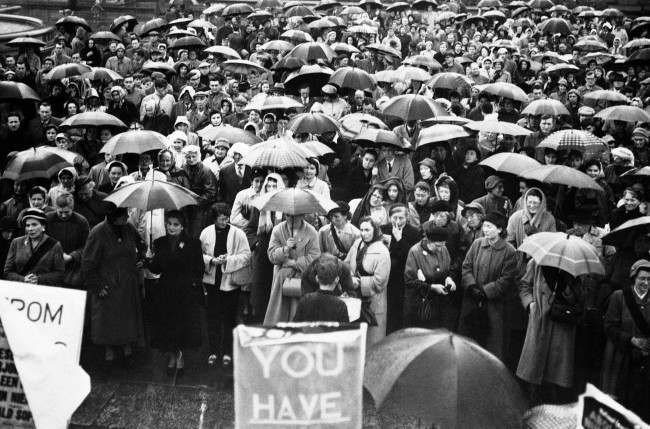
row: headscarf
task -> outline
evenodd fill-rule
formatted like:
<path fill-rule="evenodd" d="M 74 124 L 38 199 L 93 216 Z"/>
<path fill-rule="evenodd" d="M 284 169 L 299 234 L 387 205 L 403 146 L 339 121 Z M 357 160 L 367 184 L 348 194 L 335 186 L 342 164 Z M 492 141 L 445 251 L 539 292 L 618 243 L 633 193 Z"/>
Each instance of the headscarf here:
<path fill-rule="evenodd" d="M 373 184 L 369 189 L 359 203 L 354 212 L 351 219 L 351 223 L 358 227 L 360 219 L 367 215 L 370 215 L 371 211 L 370 202 L 370 198 L 374 191 L 379 190 L 382 195 L 386 196 L 386 187 L 383 186 L 383 184 Z"/>
<path fill-rule="evenodd" d="M 275 225 L 276 225 L 282 221 L 282 212 L 275 212 L 275 219 L 271 219 L 271 212 L 264 210 L 260 210 L 257 230 L 257 234 L 271 232 Z M 267 194 L 266 187 L 270 178 L 277 181 L 277 190 L 272 192 L 277 192 L 285 189 L 284 181 L 278 173 L 269 173 L 266 177 L 262 185 L 260 193 L 260 197 Z"/>

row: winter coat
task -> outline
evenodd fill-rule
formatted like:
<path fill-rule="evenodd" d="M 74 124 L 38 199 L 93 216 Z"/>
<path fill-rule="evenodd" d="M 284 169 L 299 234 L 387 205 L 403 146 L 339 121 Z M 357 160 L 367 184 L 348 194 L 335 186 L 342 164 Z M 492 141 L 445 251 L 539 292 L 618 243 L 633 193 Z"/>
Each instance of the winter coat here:
<path fill-rule="evenodd" d="M 544 193 L 538 188 L 530 188 L 524 195 L 524 207 L 512 214 L 508 221 L 507 230 L 507 241 L 517 248 L 521 245 L 525 238 L 538 232 L 556 232 L 556 224 L 554 216 L 547 210 L 546 203 L 546 199 Z M 534 189 L 542 194 L 542 200 L 537 212 L 533 215 L 530 214 L 525 206 L 525 201 L 527 197 Z"/>
<path fill-rule="evenodd" d="M 293 321 L 298 322 L 327 321 L 343 323 L 349 322 L 349 317 L 345 303 L 340 299 L 331 291 L 318 290 L 307 294 L 302 297 L 299 302 L 297 308 Z"/>
<path fill-rule="evenodd" d="M 32 273 L 38 275 L 38 284 L 54 286 L 62 286 L 64 272 L 63 251 L 61 245 L 58 241 L 53 245 L 27 273 L 21 273 L 24 268 L 31 257 L 33 253 L 30 243 L 30 239 L 26 236 L 22 236 L 14 239 L 11 243 L 4 267 L 4 278 L 12 281 L 23 282 L 26 274 Z M 44 234 L 35 251 L 43 244 L 48 236 Z"/>
<path fill-rule="evenodd" d="M 473 285 L 481 287 L 487 298 L 487 314 L 489 322 L 489 331 L 484 347 L 499 358 L 503 360 L 508 349 L 509 327 L 506 320 L 506 303 L 510 296 L 515 294 L 514 284 L 517 268 L 516 249 L 503 239 L 499 239 L 494 245 L 490 244 L 487 238 L 483 237 L 473 242 L 462 264 L 461 280 L 462 288 L 466 291 Z M 468 334 L 468 322 L 464 319 L 473 309 L 475 302 L 466 294 L 463 299 L 459 329 L 460 334 Z"/>
<path fill-rule="evenodd" d="M 379 241 L 374 242 L 369 245 L 362 262 L 364 271 L 371 275 L 365 276 L 358 275 L 357 254 L 361 241 L 360 237 L 353 245 L 346 259 L 354 276 L 360 277 L 360 281 L 359 288 L 363 297 L 370 298 L 370 309 L 375 315 L 377 322 L 377 326 L 368 327 L 368 331 L 366 344 L 368 348 L 386 336 L 387 293 L 387 287 L 391 269 L 391 261 L 388 249 L 383 242 Z"/>
<path fill-rule="evenodd" d="M 250 273 L 251 253 L 248 241 L 244 232 L 240 229 L 232 225 L 230 225 L 226 241 L 227 257 L 226 264 L 219 266 L 210 264 L 210 260 L 219 255 L 213 255 L 214 251 L 216 235 L 214 225 L 210 225 L 203 230 L 200 235 L 201 244 L 205 269 L 203 276 L 203 283 L 210 285 L 214 285 L 216 277 L 216 270 L 220 269 L 222 273 L 220 286 L 220 290 L 225 291 L 230 291 L 242 286 L 248 286 L 248 282 L 245 284 L 233 283 L 233 273 L 242 270 L 243 280 L 236 279 L 236 281 L 244 282 L 246 275 L 250 279 Z"/>
<path fill-rule="evenodd" d="M 287 322 L 292 320 L 296 310 L 298 299 L 283 296 L 282 287 L 285 279 L 299 277 L 320 254 L 317 231 L 309 224 L 305 222 L 298 228 L 291 231 L 290 225 L 285 221 L 273 228 L 267 253 L 270 261 L 274 264 L 273 277 L 270 296 L 263 325 L 268 326 L 274 325 L 279 322 Z M 296 248 L 285 252 L 284 247 L 291 236 L 296 240 Z M 283 263 L 292 258 L 296 263 L 296 268 L 284 267 Z"/>
<path fill-rule="evenodd" d="M 81 264 L 82 252 L 88 237 L 89 231 L 89 226 L 87 220 L 82 216 L 75 212 L 66 220 L 60 219 L 54 211 L 46 215 L 47 221 L 47 228 L 52 237 L 58 240 L 62 247 L 63 252 L 69 254 L 73 259 L 65 264 L 65 276 L 64 280 L 67 285 L 77 287 L 82 285 L 81 270 Z"/>
<path fill-rule="evenodd" d="M 451 172 L 450 174 L 458 184 L 458 189 L 459 193 L 458 198 L 463 201 L 472 201 L 484 195 L 485 190 L 484 185 L 485 177 L 485 172 L 482 166 L 475 164 L 468 166 L 464 164 L 458 168 Z"/>
<path fill-rule="evenodd" d="M 524 308 L 530 307 L 526 336 L 516 373 L 518 377 L 530 383 L 538 385 L 549 383 L 564 387 L 571 387 L 574 382 L 575 343 L 576 331 L 576 325 L 552 321 L 549 314 L 554 297 L 550 298 L 553 293 L 545 278 L 541 267 L 531 260 L 527 265 L 526 272 L 520 282 L 519 291 L 521 302 Z"/>

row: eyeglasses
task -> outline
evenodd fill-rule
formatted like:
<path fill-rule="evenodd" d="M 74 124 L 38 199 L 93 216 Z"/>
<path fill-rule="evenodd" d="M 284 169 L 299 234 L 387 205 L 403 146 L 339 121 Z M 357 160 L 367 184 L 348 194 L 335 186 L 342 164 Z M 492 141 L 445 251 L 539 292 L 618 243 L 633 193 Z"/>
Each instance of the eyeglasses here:
<path fill-rule="evenodd" d="M 372 195 L 371 193 L 371 198 L 379 199 L 383 199 L 383 196 L 379 194 L 373 193 Z"/>

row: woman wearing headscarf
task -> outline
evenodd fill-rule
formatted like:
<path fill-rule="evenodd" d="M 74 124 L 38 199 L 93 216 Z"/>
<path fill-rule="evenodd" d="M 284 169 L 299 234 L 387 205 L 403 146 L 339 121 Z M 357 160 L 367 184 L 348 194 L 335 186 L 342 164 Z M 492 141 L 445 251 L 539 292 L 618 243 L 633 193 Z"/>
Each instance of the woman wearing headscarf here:
<path fill-rule="evenodd" d="M 123 163 L 115 160 L 108 163 L 106 169 L 108 173 L 108 177 L 109 181 L 99 186 L 98 191 L 108 194 L 115 190 L 117 186 L 119 179 L 124 176 L 127 176 L 128 172 L 127 166 Z"/>
<path fill-rule="evenodd" d="M 252 309 L 252 318 L 255 323 L 262 323 L 268 305 L 273 275 L 273 264 L 270 260 L 267 253 L 272 232 L 275 227 L 283 221 L 283 214 L 279 212 L 271 212 L 254 208 L 252 213 L 250 222 L 245 230 L 252 252 L 252 279 L 250 300 Z M 259 197 L 285 189 L 285 185 L 281 176 L 276 173 L 269 173 L 263 182 Z"/>
<path fill-rule="evenodd" d="M 361 219 L 359 228 L 361 237 L 354 242 L 345 262 L 349 264 L 353 276 L 352 280 L 354 289 L 359 289 L 363 300 L 362 305 L 362 320 L 363 314 L 367 315 L 365 321 L 369 323 L 366 345 L 368 348 L 386 336 L 387 308 L 387 287 L 391 266 L 391 261 L 388 249 L 382 241 L 383 235 L 379 226 L 367 215 Z"/>
<path fill-rule="evenodd" d="M 56 286 L 60 286 L 63 282 L 65 267 L 62 247 L 59 242 L 45 233 L 47 221 L 45 213 L 41 209 L 31 208 L 25 211 L 22 219 L 25 235 L 12 240 L 7 255 L 4 267 L 4 278 L 8 280 L 27 283 Z"/>
<path fill-rule="evenodd" d="M 384 200 L 384 205 L 388 211 L 393 204 L 406 204 L 407 202 L 408 196 L 403 183 L 401 179 L 395 177 L 391 177 L 384 180 L 380 182 L 386 190 L 386 196 Z"/>
<path fill-rule="evenodd" d="M 605 392 L 614 396 L 624 405 L 636 413 L 646 422 L 650 417 L 650 377 L 648 370 L 650 363 L 650 309 L 648 292 L 650 283 L 650 261 L 641 258 L 633 264 L 630 270 L 631 283 L 612 293 L 605 316 L 604 323 L 607 340 L 603 364 L 602 387 Z"/>
<path fill-rule="evenodd" d="M 198 311 L 196 297 L 202 294 L 201 283 L 204 267 L 200 241 L 187 235 L 185 231 L 185 218 L 180 211 L 170 211 L 165 214 L 165 226 L 166 234 L 153 242 L 153 257 L 147 265 L 151 272 L 161 275 L 154 292 L 154 307 L 157 315 L 155 319 L 152 345 L 167 354 L 167 374 L 171 376 L 176 371 L 177 375 L 181 375 L 184 369 L 183 350 L 200 346 L 200 324 L 194 316 Z"/>
<path fill-rule="evenodd" d="M 380 184 L 376 184 L 371 186 L 366 194 L 363 198 L 351 200 L 349 204 L 352 215 L 351 223 L 358 228 L 361 217 L 370 216 L 378 225 L 385 225 L 389 223 L 389 218 L 388 211 L 384 204 L 386 193 L 386 188 Z"/>
<path fill-rule="evenodd" d="M 547 210 L 546 203 L 546 197 L 541 189 L 534 187 L 527 190 L 524 196 L 524 207 L 512 214 L 508 221 L 507 232 L 507 241 L 517 248 L 522 244 L 525 238 L 538 232 L 552 232 L 556 231 L 556 222 L 554 216 Z"/>
<path fill-rule="evenodd" d="M 270 261 L 274 264 L 273 279 L 269 301 L 264 320 L 264 326 L 273 325 L 279 322 L 287 322 L 293 319 L 297 305 L 299 295 L 295 296 L 296 291 L 289 292 L 285 286 L 285 280 L 299 278 L 313 260 L 320 256 L 320 249 L 318 241 L 318 234 L 314 227 L 305 221 L 303 214 L 287 215 L 286 220 L 273 228 L 267 253 Z"/>
<path fill-rule="evenodd" d="M 186 171 L 176 166 L 175 155 L 170 149 L 163 149 L 158 154 L 158 166 L 155 170 L 165 174 L 167 181 L 187 188 L 190 187 L 189 178 Z"/>
<path fill-rule="evenodd" d="M 611 229 L 614 229 L 629 220 L 644 216 L 640 209 L 641 197 L 638 192 L 631 188 L 626 188 L 624 192 L 623 191 L 622 205 L 613 210 L 611 215 L 609 224 Z"/>
<path fill-rule="evenodd" d="M 128 212 L 126 208 L 113 208 L 105 220 L 92 229 L 82 255 L 82 270 L 90 300 L 91 326 L 91 338 L 94 343 L 105 347 L 105 362 L 111 365 L 115 359 L 116 349 L 122 349 L 125 366 L 130 364 L 133 344 L 142 344 L 143 336 L 143 327 L 141 309 L 140 278 L 139 272 L 144 258 L 145 246 L 134 227 L 128 223 Z"/>
<path fill-rule="evenodd" d="M 486 349 L 502 360 L 506 357 L 509 346 L 509 328 L 505 319 L 506 311 L 506 302 L 514 292 L 514 282 L 517 271 L 516 249 L 502 238 L 506 230 L 507 217 L 498 212 L 489 212 L 485 217 L 482 228 L 484 236 L 473 242 L 462 264 L 462 285 L 464 292 L 459 328 L 459 333 L 473 338 Z"/>

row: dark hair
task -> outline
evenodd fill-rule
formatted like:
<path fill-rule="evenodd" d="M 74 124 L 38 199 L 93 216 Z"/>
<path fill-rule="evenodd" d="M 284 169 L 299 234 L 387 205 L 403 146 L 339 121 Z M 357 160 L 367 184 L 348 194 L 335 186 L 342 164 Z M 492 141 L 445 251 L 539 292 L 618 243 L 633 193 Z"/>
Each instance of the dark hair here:
<path fill-rule="evenodd" d="M 540 122 L 544 120 L 553 119 L 553 116 L 548 114 L 545 114 L 540 117 Z"/>
<path fill-rule="evenodd" d="M 378 154 L 376 150 L 369 148 L 365 149 L 364 149 L 361 155 L 362 157 L 367 154 L 370 154 L 374 156 L 375 160 L 378 158 Z"/>
<path fill-rule="evenodd" d="M 408 208 L 406 204 L 400 203 L 396 203 L 392 205 L 391 206 L 389 210 L 389 217 L 393 215 L 396 211 L 403 210 L 405 210 L 408 216 Z"/>
<path fill-rule="evenodd" d="M 34 187 L 30 188 L 27 194 L 29 198 L 36 194 L 41 194 L 45 199 L 47 196 L 47 191 L 44 187 L 40 186 L 32 186 Z"/>
<path fill-rule="evenodd" d="M 320 164 L 316 158 L 313 158 L 311 157 L 306 159 L 309 164 L 313 165 L 316 169 L 316 176 L 319 176 Z"/>
<path fill-rule="evenodd" d="M 426 192 L 431 193 L 431 189 L 430 185 L 426 182 L 422 181 L 420 181 L 416 183 L 414 187 L 415 190 L 420 189 L 426 191 Z"/>
<path fill-rule="evenodd" d="M 598 159 L 592 158 L 583 163 L 583 167 L 585 171 L 590 167 L 592 166 L 596 166 L 600 169 L 598 170 L 602 170 L 602 165 L 600 161 Z"/>
<path fill-rule="evenodd" d="M 323 255 L 315 261 L 314 270 L 317 277 L 318 283 L 322 285 L 329 285 L 333 283 L 338 276 L 339 271 L 339 267 L 336 258 L 330 255 Z"/>
<path fill-rule="evenodd" d="M 171 218 L 173 218 L 179 220 L 179 221 L 183 227 L 186 227 L 186 218 L 184 214 L 179 210 L 173 210 L 169 211 L 165 211 L 165 220 L 166 221 Z"/>
<path fill-rule="evenodd" d="M 229 217 L 231 215 L 231 211 L 232 209 L 230 205 L 226 203 L 219 202 L 212 205 L 210 209 L 212 218 L 215 219 L 220 216 L 224 215 Z"/>
<path fill-rule="evenodd" d="M 21 122 L 22 122 L 23 118 L 22 114 L 20 112 L 13 110 L 14 111 L 10 111 L 7 115 L 7 119 L 8 121 L 9 117 L 18 117 Z"/>
<path fill-rule="evenodd" d="M 375 242 L 381 240 L 383 236 L 381 229 L 376 223 L 370 216 L 365 216 L 361 218 L 359 222 L 359 227 L 363 222 L 368 222 L 372 225 L 373 229 L 373 236 L 371 240 L 371 242 Z"/>
<path fill-rule="evenodd" d="M 167 88 L 167 80 L 163 78 L 157 78 L 154 84 L 155 88 Z"/>
<path fill-rule="evenodd" d="M 544 199 L 544 197 L 541 191 L 535 188 L 532 188 L 528 190 L 526 194 L 526 198 L 528 198 L 530 196 L 538 197 L 540 200 L 541 201 L 545 200 Z"/>

